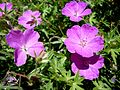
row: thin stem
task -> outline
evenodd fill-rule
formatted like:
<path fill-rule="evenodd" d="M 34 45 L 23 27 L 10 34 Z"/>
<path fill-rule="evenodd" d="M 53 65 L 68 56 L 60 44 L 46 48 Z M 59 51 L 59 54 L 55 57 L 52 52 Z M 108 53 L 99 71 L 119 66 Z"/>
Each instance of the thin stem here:
<path fill-rule="evenodd" d="M 65 35 L 62 31 L 61 27 L 59 25 L 58 27 L 62 35 L 65 36 Z"/>
<path fill-rule="evenodd" d="M 18 85 L 19 89 L 20 90 L 21 82 L 21 76 L 19 76 L 19 87 Z"/>
<path fill-rule="evenodd" d="M 29 78 L 25 75 L 18 73 L 16 73 L 12 71 L 11 72 L 9 71 L 8 70 L 7 74 L 15 74 L 16 76 L 20 76 L 25 78 L 29 80 Z"/>
<path fill-rule="evenodd" d="M 35 60 L 35 74 L 37 74 L 37 56 L 35 51 L 34 50 Z"/>

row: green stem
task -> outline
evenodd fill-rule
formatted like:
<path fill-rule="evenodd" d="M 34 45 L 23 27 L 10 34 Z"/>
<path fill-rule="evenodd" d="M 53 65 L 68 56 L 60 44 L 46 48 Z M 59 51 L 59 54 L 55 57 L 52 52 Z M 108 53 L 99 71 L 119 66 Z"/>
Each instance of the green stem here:
<path fill-rule="evenodd" d="M 19 76 L 19 87 L 18 85 L 19 89 L 20 90 L 21 86 L 20 88 L 21 84 L 21 76 Z"/>

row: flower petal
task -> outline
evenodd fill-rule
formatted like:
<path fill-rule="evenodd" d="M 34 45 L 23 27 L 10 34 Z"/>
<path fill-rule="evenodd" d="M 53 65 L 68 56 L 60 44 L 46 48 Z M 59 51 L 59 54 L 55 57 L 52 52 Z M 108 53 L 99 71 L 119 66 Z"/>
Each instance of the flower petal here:
<path fill-rule="evenodd" d="M 95 55 L 89 58 L 88 59 L 89 64 L 92 65 L 94 64 L 99 60 L 100 56 L 95 54 L 93 54 Z"/>
<path fill-rule="evenodd" d="M 84 57 L 89 57 L 93 56 L 93 51 L 91 51 L 91 49 L 84 47 L 82 47 L 79 45 L 75 47 L 76 53 L 78 53 L 78 54 L 83 56 Z"/>
<path fill-rule="evenodd" d="M 80 17 L 76 16 L 70 16 L 70 20 L 76 22 L 78 22 L 82 20 L 82 17 L 78 16 Z"/>
<path fill-rule="evenodd" d="M 98 78 L 99 74 L 99 71 L 98 70 L 94 68 L 90 68 L 85 70 L 81 70 L 74 64 L 76 63 L 72 63 L 71 68 L 72 71 L 75 75 L 78 71 L 79 73 L 79 75 L 84 77 L 85 79 L 92 80 Z"/>
<path fill-rule="evenodd" d="M 1 3 L 0 6 L 0 10 L 1 8 L 4 12 L 5 7 L 5 3 Z"/>
<path fill-rule="evenodd" d="M 23 15 L 23 16 L 28 18 L 31 17 L 32 11 L 30 10 L 28 10 L 24 12 Z"/>
<path fill-rule="evenodd" d="M 21 66 L 25 64 L 26 62 L 27 56 L 25 52 L 20 49 L 15 49 L 14 55 L 15 57 L 14 61 L 17 66 Z"/>
<path fill-rule="evenodd" d="M 95 59 L 89 59 L 90 67 L 92 67 L 98 69 L 102 68 L 104 65 L 104 58 L 101 56 L 99 56 L 98 60 L 96 57 L 97 61 L 97 62 L 93 64 L 93 63 Z"/>
<path fill-rule="evenodd" d="M 80 16 L 83 16 L 88 15 L 92 13 L 91 9 L 87 9 L 81 13 Z"/>
<path fill-rule="evenodd" d="M 18 19 L 18 24 L 22 24 L 21 25 L 26 23 L 26 18 L 22 16 L 21 15 Z"/>
<path fill-rule="evenodd" d="M 37 25 L 41 24 L 42 20 L 43 19 L 39 18 L 37 20 L 36 26 Z"/>
<path fill-rule="evenodd" d="M 70 1 L 70 2 L 66 4 L 64 8 L 62 10 L 62 14 L 68 16 L 72 16 L 76 13 L 75 10 L 77 9 L 77 5 L 78 6 L 76 1 Z"/>
<path fill-rule="evenodd" d="M 13 7 L 12 3 L 6 3 L 6 6 L 7 10 L 11 11 L 12 9 L 12 5 Z"/>
<path fill-rule="evenodd" d="M 104 43 L 103 39 L 99 36 L 96 37 L 90 41 L 88 42 L 87 47 L 90 49 L 94 52 L 98 52 L 104 48 Z M 93 47 L 94 47 L 94 48 L 93 49 Z"/>
<path fill-rule="evenodd" d="M 82 13 L 85 9 L 87 7 L 87 3 L 83 2 L 78 2 L 79 7 L 78 5 L 79 8 L 78 9 L 78 13 Z"/>
<path fill-rule="evenodd" d="M 69 10 L 65 8 L 62 9 L 62 14 L 70 17 L 71 16 L 73 16 L 71 15 L 75 13 L 73 13 Z"/>
<path fill-rule="evenodd" d="M 80 35 L 84 37 L 82 38 L 88 38 L 86 39 L 90 40 L 95 37 L 98 33 L 98 29 L 96 27 L 92 26 L 89 24 L 83 24 L 81 27 L 81 29 L 82 35 Z"/>
<path fill-rule="evenodd" d="M 23 42 L 23 34 L 20 30 L 16 30 L 15 32 L 15 30 L 11 30 L 6 36 L 6 40 L 9 46 L 13 48 L 18 48 L 22 46 Z"/>
<path fill-rule="evenodd" d="M 42 14 L 38 11 L 35 11 L 31 14 L 35 17 L 37 18 Z"/>
<path fill-rule="evenodd" d="M 38 42 L 38 40 L 40 37 L 39 33 L 33 30 L 34 29 L 29 30 L 31 29 L 27 30 L 25 30 L 23 34 L 24 35 L 24 39 L 26 46 L 26 48 L 28 48 L 32 46 L 36 43 Z"/>
<path fill-rule="evenodd" d="M 71 56 L 71 61 L 75 64 L 77 68 L 81 70 L 85 70 L 89 68 L 89 63 L 86 59 L 88 58 L 85 58 L 80 55 L 76 53 L 73 53 Z"/>
<path fill-rule="evenodd" d="M 86 79 L 91 80 L 98 78 L 99 74 L 99 70 L 95 68 L 89 67 L 89 69 L 85 70 L 79 70 L 80 76 L 82 76 Z"/>
<path fill-rule="evenodd" d="M 74 25 L 72 28 L 67 30 L 67 37 L 71 39 L 71 41 L 78 43 L 77 42 L 79 43 L 80 39 L 80 34 L 79 36 L 80 32 L 79 33 L 80 29 L 80 26 L 78 25 Z"/>
<path fill-rule="evenodd" d="M 35 57 L 35 56 L 39 56 L 42 50 L 44 50 L 44 47 L 42 42 L 38 42 L 36 43 L 30 47 L 28 48 L 27 52 L 30 56 Z"/>
<path fill-rule="evenodd" d="M 72 71 L 75 75 L 79 70 L 75 64 L 76 63 L 72 63 L 71 68 Z"/>
<path fill-rule="evenodd" d="M 65 44 L 67 49 L 68 49 L 69 52 L 74 53 L 75 53 L 75 49 L 74 46 L 75 46 L 73 42 L 68 38 L 64 41 L 64 45 Z"/>

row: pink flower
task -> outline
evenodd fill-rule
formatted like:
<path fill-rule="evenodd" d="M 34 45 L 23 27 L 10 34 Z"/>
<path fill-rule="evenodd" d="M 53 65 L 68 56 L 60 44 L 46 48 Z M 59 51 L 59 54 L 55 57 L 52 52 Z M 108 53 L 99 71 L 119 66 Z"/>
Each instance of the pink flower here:
<path fill-rule="evenodd" d="M 12 10 L 12 5 L 13 7 L 12 3 L 7 3 L 9 2 L 5 3 L 1 3 L 0 5 L 0 9 L 2 10 L 2 12 L 0 11 L 0 18 L 4 13 L 6 7 L 6 11 L 8 11 L 8 12 Z"/>
<path fill-rule="evenodd" d="M 76 74 L 78 71 L 79 73 L 79 75 L 84 77 L 86 79 L 92 80 L 98 78 L 99 74 L 99 70 L 98 69 L 102 68 L 104 65 L 104 58 L 100 56 L 95 55 L 89 58 L 82 57 L 81 55 L 75 53 L 71 55 L 72 64 L 71 67 L 73 73 Z"/>
<path fill-rule="evenodd" d="M 91 9 L 86 9 L 87 5 L 87 3 L 83 2 L 70 1 L 70 2 L 66 4 L 64 8 L 62 10 L 62 14 L 71 18 L 69 19 L 72 21 L 77 22 L 81 21 L 83 16 L 91 14 Z"/>
<path fill-rule="evenodd" d="M 12 30 L 7 34 L 6 39 L 7 42 L 10 47 L 15 48 L 15 50 L 14 54 L 15 58 L 14 60 L 17 66 L 20 66 L 26 63 L 27 55 L 27 54 L 33 57 L 38 56 L 39 56 L 40 52 L 45 49 L 44 48 L 44 47 L 42 42 L 38 42 L 38 40 L 40 37 L 40 35 L 38 34 L 39 33 L 33 30 L 27 30 L 23 32 L 22 32 L 19 30 Z"/>
<path fill-rule="evenodd" d="M 98 29 L 95 27 L 88 24 L 83 24 L 81 27 L 77 25 L 75 25 L 70 29 L 67 30 L 67 35 L 68 39 L 67 37 L 65 41 L 64 42 L 64 43 L 69 52 L 73 53 L 77 53 L 82 56 L 85 57 L 89 57 L 93 56 L 94 53 L 98 52 L 103 49 L 104 45 L 104 41 L 103 41 L 102 37 L 101 37 L 97 35 L 98 33 Z"/>
<path fill-rule="evenodd" d="M 36 26 L 40 25 L 40 24 L 42 20 L 40 17 L 40 14 L 42 14 L 38 11 L 34 11 L 28 10 L 24 12 L 23 15 L 18 18 L 18 22 L 21 26 L 22 25 L 27 29 L 31 29 L 35 27 Z"/>

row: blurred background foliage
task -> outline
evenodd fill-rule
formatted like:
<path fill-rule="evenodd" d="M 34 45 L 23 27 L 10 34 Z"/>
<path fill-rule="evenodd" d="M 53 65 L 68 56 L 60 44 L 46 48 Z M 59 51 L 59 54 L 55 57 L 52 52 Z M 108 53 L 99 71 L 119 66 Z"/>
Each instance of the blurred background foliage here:
<path fill-rule="evenodd" d="M 13 11 L 9 12 L 5 16 L 0 18 L 0 82 L 0 89 L 8 89 L 6 90 L 16 89 L 23 90 L 21 89 L 28 90 L 64 90 L 119 90 L 120 88 L 120 30 L 120 17 L 119 13 L 120 9 L 120 4 L 119 0 L 76 0 L 79 1 L 84 1 L 88 3 L 89 5 L 88 7 L 92 9 L 92 14 L 88 16 L 85 16 L 83 21 L 82 21 L 77 24 L 81 25 L 85 23 L 89 23 L 92 25 L 96 26 L 99 30 L 99 34 L 104 38 L 105 42 L 105 46 L 104 50 L 99 53 L 105 58 L 105 66 L 100 71 L 100 75 L 98 79 L 92 81 L 86 80 L 85 80 L 77 74 L 75 76 L 71 71 L 70 53 L 67 51 L 65 46 L 63 42 L 66 37 L 66 30 L 76 24 L 76 23 L 70 21 L 68 17 L 64 16 L 61 14 L 61 10 L 67 2 L 71 1 L 69 0 L 0 0 L 0 3 L 5 2 L 12 2 L 13 4 Z M 13 26 L 15 30 L 16 29 L 25 30 L 22 26 L 18 25 L 17 21 L 19 16 L 21 16 L 24 11 L 29 10 L 27 9 L 35 10 L 39 10 L 41 13 L 42 22 L 41 25 L 37 26 L 34 31 L 38 31 L 41 37 L 39 40 L 43 42 L 46 49 L 46 53 L 44 57 L 42 59 L 38 57 L 37 64 L 35 59 L 30 57 L 28 57 L 27 63 L 21 67 L 17 67 L 14 63 L 14 56 L 13 54 L 14 50 L 8 46 L 5 40 L 5 36 Z M 15 78 L 14 82 L 10 82 L 9 78 Z"/>

